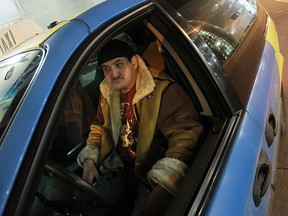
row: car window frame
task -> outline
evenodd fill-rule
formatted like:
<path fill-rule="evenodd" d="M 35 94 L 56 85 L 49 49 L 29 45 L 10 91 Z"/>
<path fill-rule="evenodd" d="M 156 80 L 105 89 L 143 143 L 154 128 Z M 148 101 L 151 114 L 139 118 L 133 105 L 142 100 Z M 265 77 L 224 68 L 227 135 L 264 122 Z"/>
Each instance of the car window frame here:
<path fill-rule="evenodd" d="M 229 60 L 224 63 L 223 67 L 226 72 L 228 77 L 235 89 L 238 95 L 242 105 L 244 107 L 248 104 L 258 69 L 260 60 L 261 60 L 263 54 L 266 34 L 267 30 L 267 25 L 268 17 L 266 13 L 263 8 L 258 6 L 257 16 L 256 19 L 243 39 Z"/>
<path fill-rule="evenodd" d="M 1 61 L 5 61 L 18 55 L 23 55 L 21 54 L 37 51 L 40 53 L 41 53 L 41 58 L 34 73 L 29 82 L 29 83 L 25 89 L 17 105 L 13 111 L 13 112 L 2 134 L 0 134 L 0 146 L 6 133 L 9 128 L 9 126 L 13 121 L 14 117 L 17 113 L 18 108 L 20 107 L 22 102 L 25 98 L 26 95 L 29 91 L 30 87 L 32 84 L 38 73 L 41 68 L 43 62 L 45 58 L 46 51 L 43 49 L 39 47 L 37 48 L 29 49 L 19 52 L 9 54 L 7 57 L 1 59 Z M 16 97 L 12 98 L 15 99 L 15 98 Z M 1 124 L 2 126 L 2 121 Z"/>
<path fill-rule="evenodd" d="M 221 170 L 225 163 L 226 158 L 233 143 L 235 131 L 241 122 L 242 116 L 242 111 L 233 114 L 228 108 L 225 111 L 225 101 L 219 102 L 221 99 L 215 92 L 217 91 L 214 86 L 214 92 L 213 90 L 206 92 L 205 96 L 210 98 L 216 99 L 218 102 L 212 105 L 219 106 L 218 109 L 224 111 L 220 113 L 214 112 L 214 116 L 206 118 L 202 116 L 202 120 L 209 121 L 213 129 L 207 132 L 202 142 L 202 146 L 187 174 L 179 191 L 168 208 L 166 215 L 187 215 L 188 212 L 200 213 L 204 211 L 209 202 L 209 198 L 213 192 L 217 182 L 217 180 L 221 174 Z M 197 68 L 192 61 L 191 53 L 195 52 L 187 46 L 185 46 L 185 41 L 179 42 L 181 39 L 173 34 L 172 26 L 166 22 L 166 31 L 162 29 L 162 33 L 169 30 L 169 34 L 171 37 L 166 38 L 170 44 L 173 44 L 177 54 L 187 68 L 199 70 L 204 69 L 208 75 L 209 74 L 208 70 L 201 67 Z M 197 78 L 194 76 L 197 80 L 197 84 L 203 84 L 203 79 L 201 82 L 201 78 L 206 80 L 206 86 L 209 85 L 207 79 L 200 77 Z M 158 11 L 156 19 L 164 20 L 159 17 L 161 13 Z M 197 61 L 195 64 L 205 65 L 201 61 Z M 153 26 L 157 21 L 150 21 Z M 160 29 L 165 27 L 158 27 L 157 30 L 161 31 Z M 195 179 L 195 174 L 199 175 Z M 185 47 L 185 49 L 181 49 L 181 47 Z M 205 162 L 202 158 L 206 158 Z M 203 71 L 202 75 L 206 73 Z M 209 97 L 207 94 L 211 94 Z"/>
<path fill-rule="evenodd" d="M 152 0 L 157 7 L 160 13 L 165 14 L 167 20 L 169 20 L 183 35 L 190 44 L 198 54 L 205 66 L 205 68 L 208 68 L 210 75 L 206 78 L 210 79 L 212 78 L 217 85 L 216 91 L 220 91 L 221 92 L 218 97 L 221 99 L 221 103 L 228 105 L 228 109 L 225 108 L 225 112 L 234 114 L 241 110 L 243 107 L 238 96 L 234 87 L 228 78 L 223 68 L 221 63 L 215 55 L 211 49 L 203 39 L 194 29 L 189 22 L 170 5 L 164 0 Z M 223 96 L 224 100 L 220 98 Z"/>

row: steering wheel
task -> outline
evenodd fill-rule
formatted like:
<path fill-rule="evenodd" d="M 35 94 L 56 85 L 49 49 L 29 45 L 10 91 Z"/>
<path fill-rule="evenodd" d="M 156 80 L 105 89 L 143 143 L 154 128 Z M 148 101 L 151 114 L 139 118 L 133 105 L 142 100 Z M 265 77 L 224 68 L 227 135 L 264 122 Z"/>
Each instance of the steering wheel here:
<path fill-rule="evenodd" d="M 50 160 L 48 160 L 45 165 L 45 171 L 51 173 L 56 176 L 63 180 L 67 183 L 71 184 L 73 187 L 78 189 L 80 193 L 84 194 L 85 198 L 86 196 L 88 201 L 89 198 L 95 200 L 101 205 L 104 207 L 111 207 L 113 204 L 112 200 L 111 200 L 103 194 L 97 190 L 91 185 L 86 182 L 80 177 L 68 169 Z"/>

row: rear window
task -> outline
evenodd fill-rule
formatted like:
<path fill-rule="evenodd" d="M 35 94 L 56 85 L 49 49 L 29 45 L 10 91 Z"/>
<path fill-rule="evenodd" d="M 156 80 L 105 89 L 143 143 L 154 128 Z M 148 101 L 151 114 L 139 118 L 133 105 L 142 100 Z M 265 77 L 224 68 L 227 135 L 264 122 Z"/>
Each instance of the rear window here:
<path fill-rule="evenodd" d="M 19 54 L 1 61 L 0 62 L 0 137 L 5 130 L 15 111 L 19 104 L 37 69 L 41 61 L 43 53 L 40 49 L 31 51 Z"/>
<path fill-rule="evenodd" d="M 169 0 L 169 3 L 193 26 L 198 33 L 206 42 L 221 62 L 224 63 L 232 54 L 244 38 L 249 28 L 255 19 L 257 11 L 256 2 L 255 0 L 238 0 L 234 1 L 226 0 L 218 1 L 220 0 L 183 0 L 179 1 Z"/>

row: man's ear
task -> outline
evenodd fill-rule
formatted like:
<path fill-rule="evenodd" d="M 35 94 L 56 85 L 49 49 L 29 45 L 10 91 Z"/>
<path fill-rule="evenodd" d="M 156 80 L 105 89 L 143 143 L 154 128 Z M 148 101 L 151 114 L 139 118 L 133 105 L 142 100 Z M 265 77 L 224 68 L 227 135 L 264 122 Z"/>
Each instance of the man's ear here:
<path fill-rule="evenodd" d="M 139 61 L 138 63 L 138 59 L 135 54 L 131 59 L 131 64 L 132 62 L 133 67 L 135 70 L 138 69 Z"/>

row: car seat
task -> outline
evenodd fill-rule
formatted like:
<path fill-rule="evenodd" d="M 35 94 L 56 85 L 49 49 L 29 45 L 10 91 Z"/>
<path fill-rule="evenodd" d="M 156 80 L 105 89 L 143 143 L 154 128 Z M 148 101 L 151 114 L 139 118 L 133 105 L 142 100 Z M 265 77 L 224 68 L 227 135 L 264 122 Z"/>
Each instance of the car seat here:
<path fill-rule="evenodd" d="M 79 81 L 76 87 L 72 93 L 60 117 L 57 130 L 52 147 L 50 153 L 50 159 L 63 165 L 67 165 L 76 161 L 77 153 L 71 153 L 71 150 L 76 147 L 81 148 L 81 146 L 84 146 L 90 130 L 90 126 L 94 119 L 96 115 L 96 110 L 92 101 L 89 95 L 85 91 Z"/>

